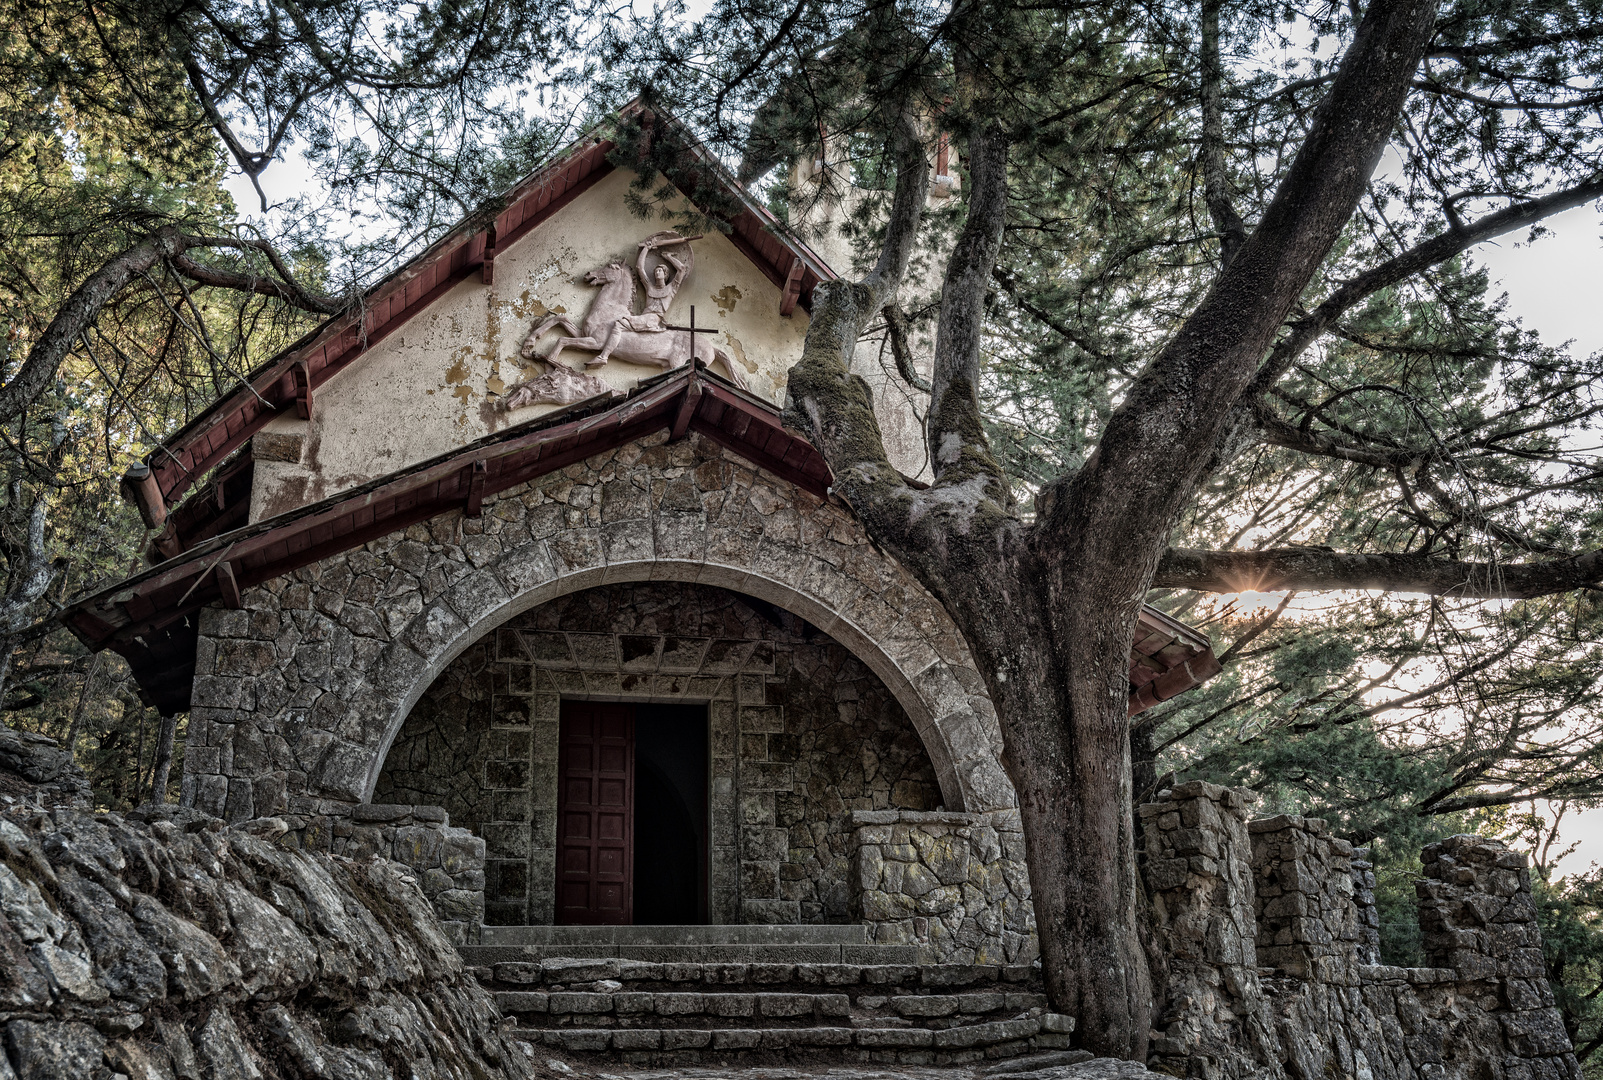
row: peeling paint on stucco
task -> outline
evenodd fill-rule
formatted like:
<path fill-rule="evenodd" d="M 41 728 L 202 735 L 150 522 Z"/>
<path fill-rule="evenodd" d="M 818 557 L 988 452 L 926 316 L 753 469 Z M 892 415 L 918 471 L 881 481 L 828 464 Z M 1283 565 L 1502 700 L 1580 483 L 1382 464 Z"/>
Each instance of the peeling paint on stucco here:
<path fill-rule="evenodd" d="M 293 425 L 320 449 L 301 463 L 264 460 L 257 465 L 252 521 L 288 510 L 553 411 L 557 406 L 533 406 L 506 415 L 494 406 L 517 381 L 543 373 L 545 365 L 523 359 L 518 352 L 531 327 L 551 314 L 564 314 L 580 326 L 598 290 L 583 279 L 589 271 L 616 260 L 632 267 L 639 241 L 662 226 L 629 213 L 624 198 L 632 174 L 621 170 L 610 174 L 547 221 L 497 254 L 495 283 L 486 287 L 476 274 L 459 283 L 401 331 L 382 342 L 318 390 L 316 415 L 310 423 L 280 416 L 268 425 L 268 432 L 290 434 Z M 804 310 L 788 318 L 778 317 L 779 289 L 720 233 L 696 241 L 696 268 L 669 312 L 671 321 L 685 322 L 690 304 L 720 311 L 719 345 L 734 357 L 757 395 L 778 403 L 789 367 L 799 358 L 808 323 Z M 615 362 L 588 371 L 622 391 L 662 369 Z M 577 350 L 566 353 L 562 361 L 577 369 L 591 355 Z M 549 353 L 561 328 L 541 341 L 539 353 Z"/>

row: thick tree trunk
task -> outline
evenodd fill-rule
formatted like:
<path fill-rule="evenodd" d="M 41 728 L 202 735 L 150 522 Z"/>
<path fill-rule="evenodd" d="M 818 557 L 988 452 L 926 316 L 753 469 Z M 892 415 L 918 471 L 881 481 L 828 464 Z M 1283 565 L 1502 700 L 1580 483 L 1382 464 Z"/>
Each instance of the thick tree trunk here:
<path fill-rule="evenodd" d="M 153 757 L 151 801 L 160 804 L 166 803 L 174 747 L 177 718 L 176 713 L 161 716 L 156 748 Z"/>
<path fill-rule="evenodd" d="M 927 491 L 910 488 L 886 460 L 866 383 L 848 373 L 856 337 L 877 308 L 893 300 L 906 259 L 907 223 L 922 208 L 927 167 L 921 158 L 903 160 L 885 256 L 865 281 L 819 289 L 802 360 L 791 372 L 786 418 L 818 444 L 835 473 L 835 490 L 859 515 L 872 536 L 912 570 L 947 607 L 971 648 L 1001 722 L 1008 768 L 1020 799 L 1047 988 L 1056 1007 L 1078 1017 L 1078 1042 L 1098 1054 L 1145 1059 L 1151 1021 L 1151 977 L 1140 934 L 1144 901 L 1136 869 L 1127 709 L 1129 652 L 1138 614 L 1174 522 L 1201 482 L 1232 413 L 1270 349 L 1275 335 L 1352 214 L 1391 131 L 1433 21 L 1434 0 L 1376 0 L 1369 7 L 1304 145 L 1257 229 L 1242 243 L 1197 311 L 1134 383 L 1085 467 L 1040 492 L 1035 525 L 1024 526 L 986 439 L 978 397 L 983 299 L 1005 219 L 1007 142 L 1000 128 L 981 126 L 969 134 L 968 215 L 945 272 L 929 417 L 936 481 Z"/>

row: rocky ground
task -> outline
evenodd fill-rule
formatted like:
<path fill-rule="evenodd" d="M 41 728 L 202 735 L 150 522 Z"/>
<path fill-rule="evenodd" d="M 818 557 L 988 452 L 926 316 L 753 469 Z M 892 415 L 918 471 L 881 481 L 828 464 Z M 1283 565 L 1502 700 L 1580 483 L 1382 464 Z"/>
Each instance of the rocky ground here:
<path fill-rule="evenodd" d="M 0 730 L 0 1080 L 747 1080 L 1133 1080 L 1144 1067 L 1065 1050 L 978 1067 L 763 1067 L 647 1069 L 564 1061 L 515 1037 L 443 933 L 411 869 L 383 858 L 352 859 L 287 849 L 274 842 L 287 828 L 279 818 L 258 819 L 235 826 L 190 809 L 149 806 L 124 815 L 91 812 L 89 787 L 66 754 L 47 738 Z"/>
<path fill-rule="evenodd" d="M 523 1047 L 504 1037 L 492 999 L 465 970 L 409 869 L 384 859 L 348 859 L 287 850 L 272 842 L 286 827 L 275 818 L 232 827 L 206 815 L 173 807 L 148 807 L 122 816 L 83 810 L 87 789 L 62 752 L 44 740 L 5 731 L 0 737 L 0 895 L 0 1080 L 314 1080 L 514 1080 L 531 1075 L 534 1062 Z"/>

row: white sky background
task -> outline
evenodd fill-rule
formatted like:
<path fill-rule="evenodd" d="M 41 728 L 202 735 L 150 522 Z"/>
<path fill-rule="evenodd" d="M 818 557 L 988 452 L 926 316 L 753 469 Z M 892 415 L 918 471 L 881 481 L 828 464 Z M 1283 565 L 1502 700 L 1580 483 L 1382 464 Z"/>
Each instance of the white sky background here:
<path fill-rule="evenodd" d="M 1550 234 L 1528 245 L 1525 229 L 1473 249 L 1472 258 L 1489 268 L 1494 283 L 1493 292 L 1507 292 L 1510 313 L 1541 334 L 1543 341 L 1553 346 L 1569 340 L 1572 355 L 1585 358 L 1603 348 L 1603 218 L 1590 204 L 1547 219 Z M 1566 842 L 1580 842 L 1577 851 L 1562 863 L 1566 872 L 1584 871 L 1592 862 L 1603 864 L 1603 810 L 1568 814 L 1562 834 Z M 301 155 L 292 152 L 266 170 L 259 179 L 270 203 L 313 192 L 318 183 Z M 249 180 L 236 170 L 225 184 L 244 218 L 261 217 L 260 202 Z M 711 0 L 687 0 L 689 18 L 701 17 L 711 5 Z"/>

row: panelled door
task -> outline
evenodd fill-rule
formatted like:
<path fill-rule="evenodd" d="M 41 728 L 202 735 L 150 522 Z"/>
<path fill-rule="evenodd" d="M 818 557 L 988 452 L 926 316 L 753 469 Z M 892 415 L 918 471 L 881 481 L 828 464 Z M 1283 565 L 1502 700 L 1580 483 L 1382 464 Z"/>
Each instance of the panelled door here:
<path fill-rule="evenodd" d="M 626 704 L 563 700 L 560 721 L 556 923 L 573 925 L 626 924 L 632 923 L 634 783 L 634 706 Z"/>

